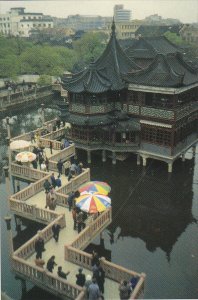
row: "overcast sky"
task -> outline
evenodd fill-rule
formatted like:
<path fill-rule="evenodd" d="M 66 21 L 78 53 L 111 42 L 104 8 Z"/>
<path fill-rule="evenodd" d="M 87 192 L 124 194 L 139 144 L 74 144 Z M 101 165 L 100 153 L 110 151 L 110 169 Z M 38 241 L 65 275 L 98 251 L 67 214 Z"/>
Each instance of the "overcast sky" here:
<path fill-rule="evenodd" d="M 0 13 L 4 13 L 8 11 L 11 7 L 16 7 L 20 6 L 25 7 L 27 11 L 36 12 L 41 12 L 52 16 L 61 17 L 66 17 L 71 14 L 81 14 L 92 15 L 113 16 L 113 8 L 115 4 L 124 4 L 124 7 L 132 11 L 132 19 L 142 19 L 152 14 L 158 14 L 165 18 L 176 18 L 180 20 L 185 23 L 198 22 L 198 0 L 122 0 L 78 0 L 46 1 L 48 0 L 40 1 L 33 1 L 29 0 L 23 1 L 0 1 Z"/>

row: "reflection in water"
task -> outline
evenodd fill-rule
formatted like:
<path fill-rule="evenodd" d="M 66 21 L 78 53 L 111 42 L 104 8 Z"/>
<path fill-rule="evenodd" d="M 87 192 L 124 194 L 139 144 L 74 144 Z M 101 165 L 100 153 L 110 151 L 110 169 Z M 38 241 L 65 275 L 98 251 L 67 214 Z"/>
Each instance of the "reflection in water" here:
<path fill-rule="evenodd" d="M 150 167 L 145 171 L 138 184 L 133 190 L 121 209 L 113 206 L 113 210 L 116 211 L 113 221 L 109 228 L 110 243 L 113 243 L 114 239 L 114 233 L 116 229 L 118 225 L 121 229 L 117 237 L 117 238 L 129 236 L 135 238 L 137 237 L 144 241 L 147 249 L 151 252 L 154 252 L 158 246 L 166 253 L 168 261 L 169 260 L 172 249 L 178 238 L 185 230 L 189 224 L 196 221 L 191 212 L 193 195 L 192 188 L 194 165 L 194 159 L 185 161 L 185 166 L 180 162 L 176 162 L 175 171 L 172 175 L 161 172 L 154 173 Z"/>

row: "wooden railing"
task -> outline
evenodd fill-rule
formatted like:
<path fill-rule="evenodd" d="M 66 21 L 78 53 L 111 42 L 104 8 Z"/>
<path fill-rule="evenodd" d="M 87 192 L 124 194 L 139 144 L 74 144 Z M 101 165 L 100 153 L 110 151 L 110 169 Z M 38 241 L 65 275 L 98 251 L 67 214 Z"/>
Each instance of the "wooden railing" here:
<path fill-rule="evenodd" d="M 125 280 L 128 282 L 131 278 L 135 277 L 139 279 L 137 284 L 130 297 L 130 299 L 135 299 L 140 298 L 140 295 L 142 295 L 144 291 L 144 284 L 146 275 L 143 273 L 138 273 L 125 268 L 113 263 L 108 261 L 104 258 L 100 258 L 100 264 L 104 270 L 105 272 L 105 277 L 110 279 L 119 283 L 123 280 Z M 70 246 L 65 246 L 66 251 L 65 254 L 65 259 L 70 262 L 78 265 L 87 269 L 92 270 L 92 264 L 91 266 L 92 259 L 92 255 L 88 253 Z"/>
<path fill-rule="evenodd" d="M 14 252 L 14 256 L 17 256 L 23 259 L 26 259 L 32 255 L 35 251 L 35 241 L 37 240 L 38 236 L 38 234 L 29 240 Z M 59 222 L 62 229 L 66 224 L 65 219 L 65 215 L 60 215 L 56 213 L 54 213 L 54 217 L 55 216 L 53 220 L 51 220 L 50 224 L 40 231 L 44 240 L 44 242 L 47 242 L 53 236 L 52 227 L 55 224 L 53 223 Z"/>
<path fill-rule="evenodd" d="M 48 174 L 49 173 L 40 170 L 27 167 L 23 165 L 19 165 L 15 163 L 12 163 L 11 166 L 11 171 L 12 175 L 16 175 L 14 176 L 20 175 L 22 177 L 26 177 L 31 180 L 39 180 L 47 176 Z"/>
<path fill-rule="evenodd" d="M 46 127 L 48 127 L 51 123 L 51 127 L 52 126 L 56 124 L 56 119 L 55 119 L 48 121 L 44 123 L 44 125 L 45 126 L 31 131 L 32 132 L 36 133 L 37 131 L 40 134 L 44 129 L 44 127 Z M 19 136 L 13 137 L 11 138 L 11 142 L 15 140 L 26 140 L 30 141 L 31 140 L 30 136 L 30 132 L 26 132 L 28 133 L 25 133 Z"/>
<path fill-rule="evenodd" d="M 17 200 L 11 197 L 10 200 L 10 209 L 15 213 L 17 213 L 26 218 L 30 218 L 31 220 L 35 220 L 42 223 L 47 224 L 54 220 L 59 214 L 53 211 L 37 207 L 35 206 L 37 205 L 26 204 L 28 203 L 18 200 Z"/>
<path fill-rule="evenodd" d="M 37 267 L 26 261 L 14 255 L 12 258 L 12 268 L 20 277 L 20 275 L 32 281 L 37 285 L 45 289 L 49 292 L 56 295 L 60 294 L 66 298 L 67 299 L 77 299 L 79 295 L 84 293 L 83 288 L 79 287 L 81 286 L 74 285 L 63 279 L 51 273 L 46 271 L 45 269 Z M 78 298 L 81 299 L 83 298 Z"/>
<path fill-rule="evenodd" d="M 88 167 L 87 169 L 83 169 L 83 172 L 79 175 L 72 179 L 65 185 L 61 187 L 57 190 L 57 192 L 63 194 L 67 194 L 71 192 L 72 191 L 76 191 L 79 187 L 79 186 L 88 181 L 90 181 L 90 170 Z"/>
<path fill-rule="evenodd" d="M 35 194 L 45 189 L 43 187 L 45 180 L 50 178 L 50 174 L 46 173 L 48 174 L 43 178 L 39 180 L 34 183 L 31 183 L 29 186 L 18 192 L 13 195 L 12 198 L 15 199 L 19 200 L 24 201 L 29 198 L 33 196 Z"/>
<path fill-rule="evenodd" d="M 81 249 L 85 247 L 96 235 L 97 234 L 109 224 L 111 223 L 112 219 L 112 212 L 111 208 L 110 208 L 105 211 L 87 226 L 77 237 L 72 243 L 70 246 L 75 247 L 73 248 Z M 67 246 L 65 246 L 65 257 L 67 257 Z"/>
<path fill-rule="evenodd" d="M 58 153 L 54 155 L 51 157 L 53 160 L 54 161 L 58 161 L 60 159 L 63 161 L 65 161 L 69 159 L 71 157 L 75 155 L 75 148 L 74 144 L 71 144 L 70 146 L 62 150 Z"/>

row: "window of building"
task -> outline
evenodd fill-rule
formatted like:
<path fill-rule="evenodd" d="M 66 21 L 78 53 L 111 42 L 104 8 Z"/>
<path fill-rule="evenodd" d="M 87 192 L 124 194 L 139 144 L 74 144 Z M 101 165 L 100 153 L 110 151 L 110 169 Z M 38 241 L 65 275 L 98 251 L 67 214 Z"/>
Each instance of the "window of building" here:
<path fill-rule="evenodd" d="M 48 27 L 51 27 L 51 24 L 48 24 Z"/>
<path fill-rule="evenodd" d="M 35 15 L 33 18 L 36 19 Z"/>
<path fill-rule="evenodd" d="M 162 145 L 166 146 L 170 146 L 171 144 L 171 132 L 165 129 L 154 127 L 143 127 L 141 133 L 141 137 L 142 141 L 150 142 L 150 143 Z"/>
<path fill-rule="evenodd" d="M 28 16 L 29 21 L 31 18 L 31 16 Z"/>

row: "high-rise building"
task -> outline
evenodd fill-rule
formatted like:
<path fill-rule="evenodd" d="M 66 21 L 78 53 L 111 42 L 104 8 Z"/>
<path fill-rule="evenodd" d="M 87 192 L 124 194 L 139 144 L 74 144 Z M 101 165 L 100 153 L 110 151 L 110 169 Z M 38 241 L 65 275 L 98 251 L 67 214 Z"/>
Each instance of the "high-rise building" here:
<path fill-rule="evenodd" d="M 10 35 L 28 37 L 31 29 L 37 29 L 52 28 L 53 26 L 53 21 L 51 17 L 43 15 L 42 13 L 25 12 L 25 8 L 21 7 L 17 7 L 15 8 L 11 8 L 10 11 L 5 14 L 0 14 L 0 32 L 5 35 Z"/>
<path fill-rule="evenodd" d="M 127 22 L 131 20 L 131 11 L 126 9 L 125 10 L 123 5 L 115 5 L 114 8 L 114 14 L 115 22 Z"/>

